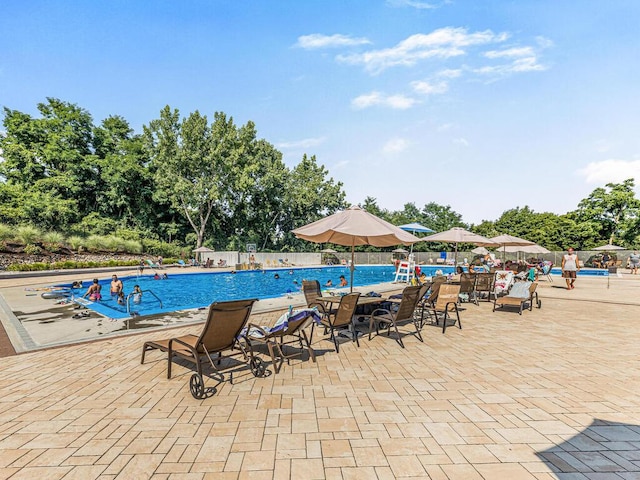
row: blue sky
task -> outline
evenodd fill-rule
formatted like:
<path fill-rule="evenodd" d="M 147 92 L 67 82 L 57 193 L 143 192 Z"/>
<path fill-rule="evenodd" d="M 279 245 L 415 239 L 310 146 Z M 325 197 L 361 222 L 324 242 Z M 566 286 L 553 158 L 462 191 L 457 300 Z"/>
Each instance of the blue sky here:
<path fill-rule="evenodd" d="M 437 0 L 179 0 L 35 1 L 3 2 L 0 29 L 0 105 L 36 115 L 36 104 L 54 96 L 86 108 L 98 123 L 112 113 L 125 117 L 138 132 L 168 104 L 186 114 L 197 109 L 212 118 L 215 111 L 223 111 L 239 124 L 254 120 L 260 136 L 278 147 L 291 167 L 305 154 L 315 155 L 334 179 L 344 183 L 348 201 L 360 204 L 366 196 L 376 197 L 380 206 L 394 211 L 413 201 L 419 208 L 430 201 L 450 206 L 470 223 L 497 219 L 505 209 L 528 205 L 537 212 L 567 213 L 598 186 L 632 177 L 640 183 L 640 2 L 633 0 L 590 1 L 524 0 L 513 1 Z"/>

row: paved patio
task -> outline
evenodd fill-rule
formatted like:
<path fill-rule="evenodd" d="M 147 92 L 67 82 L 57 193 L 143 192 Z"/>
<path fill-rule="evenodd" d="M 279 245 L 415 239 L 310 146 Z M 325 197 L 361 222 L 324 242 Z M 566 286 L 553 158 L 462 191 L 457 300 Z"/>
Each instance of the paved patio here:
<path fill-rule="evenodd" d="M 360 349 L 346 341 L 337 355 L 329 341 L 316 335 L 317 362 L 295 360 L 278 374 L 256 379 L 246 370 L 236 375 L 234 384 L 224 383 L 214 397 L 203 401 L 193 400 L 187 385 L 192 370 L 176 365 L 173 379 L 166 379 L 166 363 L 160 353 L 151 352 L 145 365 L 139 363 L 143 340 L 200 331 L 200 325 L 153 332 L 4 357 L 0 371 L 0 479 L 240 479 L 244 478 L 367 479 L 415 478 L 430 479 L 640 479 L 640 280 L 627 275 L 622 278 L 601 278 L 579 279 L 575 291 L 560 290 L 560 278 L 552 284 L 541 282 L 542 309 L 524 313 L 492 312 L 490 304 L 468 305 L 462 315 L 464 329 L 424 327 L 425 343 L 405 337 L 406 350 L 384 336 L 362 341 Z M 254 321 L 271 320 L 278 315 L 271 313 Z"/>

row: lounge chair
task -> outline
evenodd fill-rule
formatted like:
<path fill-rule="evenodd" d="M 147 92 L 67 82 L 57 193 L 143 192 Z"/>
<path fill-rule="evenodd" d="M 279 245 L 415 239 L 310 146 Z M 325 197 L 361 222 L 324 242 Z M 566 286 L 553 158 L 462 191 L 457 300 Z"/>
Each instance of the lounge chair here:
<path fill-rule="evenodd" d="M 494 299 L 493 311 L 495 311 L 498 306 L 501 307 L 509 306 L 518 308 L 518 312 L 521 316 L 524 308 L 528 307 L 531 312 L 532 309 L 535 302 L 537 308 L 541 308 L 541 302 L 536 291 L 537 286 L 537 282 L 521 281 L 514 283 L 507 295 L 500 297 Z"/>
<path fill-rule="evenodd" d="M 180 259 L 177 261 L 177 265 L 181 267 L 187 267 L 190 266 L 186 264 L 184 260 Z"/>
<path fill-rule="evenodd" d="M 514 280 L 514 272 L 510 270 L 503 270 L 499 271 L 496 271 L 495 276 L 493 297 L 497 297 L 506 294 L 509 290 Z"/>
<path fill-rule="evenodd" d="M 241 333 L 248 321 L 253 306 L 257 299 L 220 302 L 210 304 L 207 321 L 200 335 L 189 335 L 162 340 L 145 342 L 142 351 L 141 363 L 144 363 L 146 352 L 150 350 L 160 350 L 168 353 L 167 378 L 171 378 L 171 367 L 175 356 L 196 364 L 197 373 L 190 378 L 190 390 L 195 399 L 202 399 L 212 396 L 216 391 L 215 387 L 205 389 L 202 373 L 202 362 L 208 359 L 213 369 L 219 376 L 219 384 L 225 379 L 218 366 L 223 357 L 222 353 L 229 350 L 234 352 L 224 356 L 226 358 L 241 355 L 255 376 L 263 376 L 266 372 L 260 359 L 254 356 L 249 344 L 247 349 L 241 338 Z M 233 383 L 233 371 L 229 375 L 230 382 Z M 217 354 L 215 362 L 211 356 Z"/>
<path fill-rule="evenodd" d="M 162 269 L 163 267 L 157 263 L 152 262 L 150 259 L 146 259 L 145 262 L 150 268 L 157 269 Z"/>
<path fill-rule="evenodd" d="M 440 324 L 438 315 L 441 315 L 443 326 L 442 334 L 445 333 L 450 312 L 455 312 L 456 316 L 454 320 L 453 325 L 457 322 L 460 329 L 462 329 L 458 307 L 458 298 L 460 290 L 460 285 L 443 284 L 441 285 L 434 305 L 425 309 L 431 317 L 432 314 L 436 325 Z"/>
<path fill-rule="evenodd" d="M 263 327 L 252 324 L 248 325 L 246 335 L 250 342 L 257 343 L 266 344 L 273 364 L 276 375 L 280 370 L 285 359 L 289 365 L 290 359 L 301 355 L 306 347 L 310 358 L 315 362 L 315 354 L 311 344 L 311 338 L 306 335 L 305 328 L 312 322 L 319 324 L 321 320 L 321 316 L 316 308 L 312 308 L 295 311 L 290 311 L 281 316 L 272 328 Z M 299 351 L 286 356 L 283 350 L 284 345 L 299 344 Z M 286 337 L 291 337 L 288 341 L 284 341 Z"/>
<path fill-rule="evenodd" d="M 406 286 L 403 291 L 401 300 L 399 305 L 397 311 L 393 312 L 388 309 L 380 308 L 375 310 L 371 313 L 369 325 L 369 340 L 371 340 L 371 334 L 375 325 L 376 335 L 379 335 L 379 330 L 381 326 L 387 328 L 387 333 L 388 337 L 392 326 L 394 328 L 397 336 L 396 340 L 402 348 L 405 348 L 400 332 L 398 328 L 398 324 L 412 322 L 416 331 L 415 336 L 422 342 L 423 340 L 420 331 L 421 319 L 416 317 L 415 311 L 419 300 L 421 291 L 426 293 L 426 289 L 421 286 Z"/>
<path fill-rule="evenodd" d="M 322 317 L 321 323 L 325 328 L 325 335 L 329 330 L 331 340 L 333 340 L 337 353 L 339 353 L 339 345 L 337 337 L 336 330 L 345 328 L 350 329 L 353 341 L 359 346 L 358 333 L 355 329 L 354 316 L 360 294 L 358 292 L 349 294 L 343 296 L 336 311 L 335 315 Z"/>

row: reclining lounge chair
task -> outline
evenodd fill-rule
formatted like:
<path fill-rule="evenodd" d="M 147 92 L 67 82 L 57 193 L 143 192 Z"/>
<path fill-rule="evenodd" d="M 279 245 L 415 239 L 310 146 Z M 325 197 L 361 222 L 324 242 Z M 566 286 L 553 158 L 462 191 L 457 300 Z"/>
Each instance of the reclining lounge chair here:
<path fill-rule="evenodd" d="M 498 297 L 494 298 L 493 312 L 499 306 L 501 307 L 510 306 L 518 308 L 518 312 L 521 316 L 524 308 L 528 305 L 529 310 L 531 311 L 535 302 L 537 308 L 541 308 L 541 302 L 536 291 L 537 286 L 537 282 L 520 281 L 515 283 L 506 296 Z"/>
<path fill-rule="evenodd" d="M 204 385 L 202 363 L 208 359 L 220 382 L 224 381 L 224 377 L 217 365 L 220 365 L 221 359 L 241 355 L 250 368 L 254 376 L 263 376 L 265 372 L 264 366 L 259 358 L 254 356 L 249 343 L 241 339 L 241 333 L 247 324 L 253 305 L 257 300 L 253 299 L 222 302 L 217 302 L 210 305 L 207 319 L 201 335 L 188 335 L 162 340 L 145 342 L 142 351 L 141 363 L 144 363 L 146 352 L 150 350 L 160 350 L 168 353 L 167 378 L 171 378 L 171 368 L 175 356 L 195 364 L 197 372 L 190 378 L 190 390 L 195 399 L 202 399 L 214 395 L 216 391 L 215 387 L 205 389 Z M 233 372 L 229 372 L 230 382 L 233 382 Z M 233 351 L 225 356 L 221 355 L 227 351 Z M 215 361 L 211 356 L 217 354 Z"/>

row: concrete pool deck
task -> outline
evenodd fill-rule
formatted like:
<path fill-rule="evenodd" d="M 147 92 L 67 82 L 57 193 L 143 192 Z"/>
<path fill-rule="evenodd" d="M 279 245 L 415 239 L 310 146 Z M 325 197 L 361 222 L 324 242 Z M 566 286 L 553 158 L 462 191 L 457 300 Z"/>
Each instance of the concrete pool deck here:
<path fill-rule="evenodd" d="M 166 357 L 151 351 L 144 366 L 139 363 L 142 341 L 199 332 L 200 324 L 43 350 L 3 358 L 0 373 L 0 479 L 165 479 L 324 478 L 517 479 L 640 479 L 640 277 L 624 275 L 620 278 L 579 278 L 575 291 L 561 289 L 562 280 L 556 277 L 553 283 L 540 282 L 541 310 L 525 311 L 522 316 L 510 311 L 492 312 L 490 303 L 466 304 L 461 316 L 464 329 L 449 328 L 444 336 L 434 325 L 423 328 L 424 344 L 412 336 L 405 337 L 406 350 L 385 336 L 361 340 L 360 348 L 345 340 L 338 355 L 327 337 L 314 335 L 317 363 L 295 359 L 278 374 L 256 379 L 246 370 L 237 373 L 234 384 L 223 383 L 214 397 L 198 402 L 188 392 L 189 368 L 177 364 L 172 380 L 166 379 Z M 0 280 L 0 293 L 34 283 Z M 255 313 L 255 323 L 267 322 L 280 312 Z"/>

